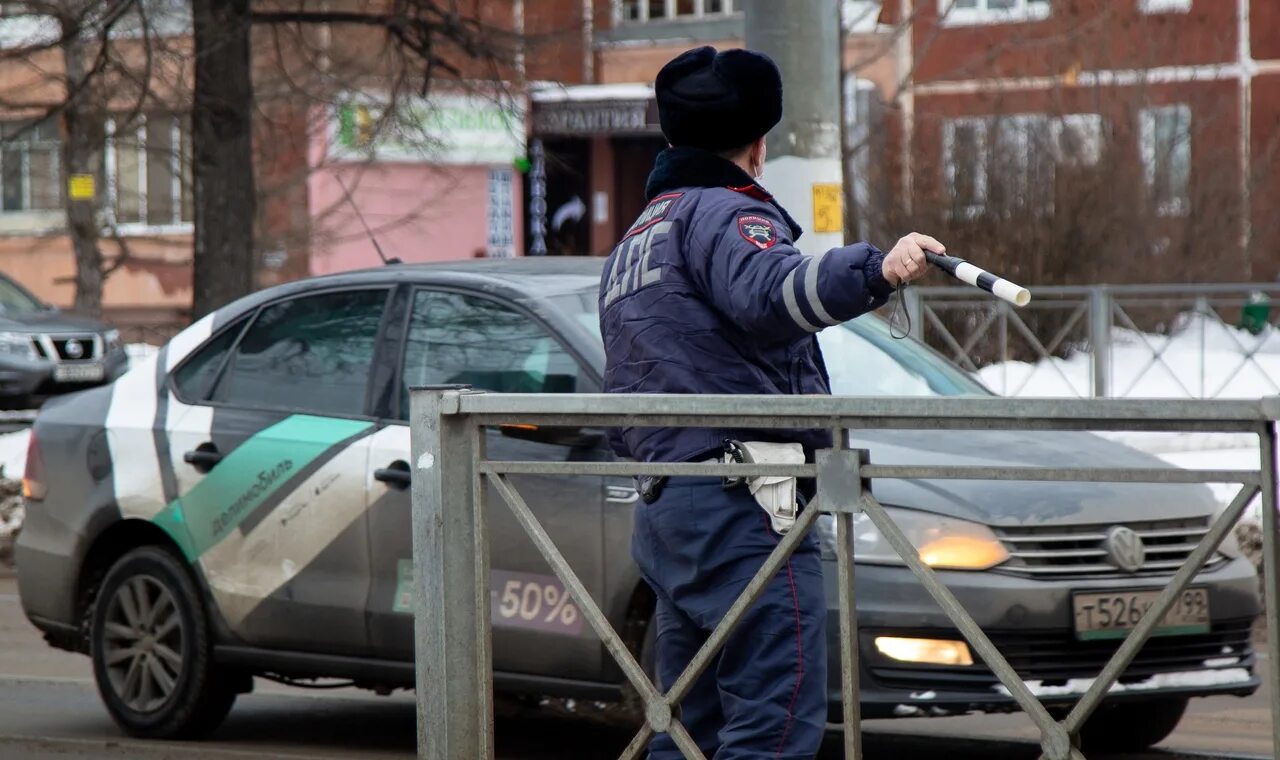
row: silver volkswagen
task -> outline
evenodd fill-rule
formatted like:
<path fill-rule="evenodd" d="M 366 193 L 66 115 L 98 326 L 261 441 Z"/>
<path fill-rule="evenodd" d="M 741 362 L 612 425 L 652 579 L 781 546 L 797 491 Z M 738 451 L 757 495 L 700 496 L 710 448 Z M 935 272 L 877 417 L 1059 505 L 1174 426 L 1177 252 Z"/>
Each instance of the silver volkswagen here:
<path fill-rule="evenodd" d="M 555 258 L 387 267 L 290 283 L 244 298 L 196 322 L 111 385 L 50 402 L 35 421 L 24 482 L 29 515 L 16 552 L 24 611 L 53 646 L 89 654 L 105 707 L 125 731 L 142 737 L 195 736 L 214 730 L 258 674 L 301 685 L 336 677 L 381 692 L 413 685 L 412 565 L 407 388 L 459 382 L 496 392 L 598 392 L 603 361 L 596 310 L 600 260 Z M 1056 712 L 1075 702 L 1207 528 L 1218 505 L 1204 486 L 1087 483 L 1044 484 L 911 480 L 876 482 L 878 498 L 1030 686 Z M 1123 749 L 1153 745 L 1173 730 L 1192 696 L 1252 693 L 1258 686 L 1250 631 L 1259 609 L 1254 570 L 1229 544 L 1206 565 L 1083 732 L 1090 748 Z M 1010 697 L 872 526 L 861 521 L 856 530 L 863 711 L 868 716 L 926 716 L 1014 709 Z M 502 691 L 628 702 L 620 674 L 563 588 L 506 509 L 495 503 L 490 511 L 494 681 Z M 639 506 L 631 481 L 622 478 L 518 476 L 515 483 L 642 662 L 650 662 L 652 597 L 628 556 L 632 514 Z M 855 432 L 855 443 L 884 465 L 948 461 L 984 465 L 1158 465 L 1153 457 L 1088 433 Z M 864 395 L 988 395 L 984 388 L 923 345 L 891 337 L 883 321 L 869 316 L 820 335 L 836 393 Z M 610 460 L 601 430 L 562 435 L 513 427 L 488 431 L 489 456 L 522 460 Z M 839 667 L 831 667 L 831 715 L 839 721 Z M 825 583 L 834 610 L 836 572 Z M 829 550 L 833 526 L 818 525 Z"/>

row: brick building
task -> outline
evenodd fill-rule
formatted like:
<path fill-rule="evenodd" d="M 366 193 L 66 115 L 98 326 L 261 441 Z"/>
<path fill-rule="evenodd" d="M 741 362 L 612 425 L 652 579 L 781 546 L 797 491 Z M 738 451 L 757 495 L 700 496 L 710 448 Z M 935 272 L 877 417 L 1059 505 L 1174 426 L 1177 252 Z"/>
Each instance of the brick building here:
<path fill-rule="evenodd" d="M 386 125 L 382 103 L 399 70 L 380 29 L 366 27 L 255 25 L 253 75 L 259 105 L 254 148 L 260 207 L 256 224 L 259 285 L 377 264 L 378 258 L 363 225 L 372 227 L 385 253 L 409 261 L 513 255 L 542 250 L 555 254 L 604 254 L 641 208 L 644 179 L 662 143 L 651 84 L 662 63 L 695 44 L 742 45 L 743 13 L 732 0 L 473 0 L 477 19 L 520 42 L 508 60 L 473 62 L 457 59 L 458 73 L 443 73 L 425 100 L 404 96 L 394 117 L 438 145 L 428 151 L 369 125 Z M 105 280 L 104 303 L 109 316 L 125 323 L 181 321 L 191 299 L 192 206 L 190 177 L 191 19 L 185 0 L 142 0 L 163 53 L 148 60 L 139 47 L 140 32 L 123 23 L 111 32 L 117 51 L 150 90 L 137 117 L 124 124 L 140 102 L 123 90 L 103 106 L 106 144 L 95 188 L 103 225 L 102 248 L 110 263 L 127 246 L 130 257 Z M 55 305 L 72 304 L 75 264 L 64 215 L 68 180 L 61 164 L 61 126 L 56 111 L 65 90 L 57 45 L 57 31 L 49 18 L 32 16 L 24 3 L 0 3 L 0 48 L 42 47 L 27 60 L 8 55 L 0 66 L 0 269 Z M 847 37 L 846 62 L 859 69 L 848 81 L 848 113 L 862 121 L 872 104 L 887 99 L 895 74 L 886 34 L 877 31 L 877 3 L 847 0 L 852 31 Z M 328 9 L 374 8 L 379 0 L 333 0 Z M 34 126 L 33 120 L 52 107 L 56 116 Z"/>
<path fill-rule="evenodd" d="M 523 201 L 517 163 L 525 154 L 526 135 L 523 96 L 516 97 L 511 61 L 496 50 L 488 60 L 472 61 L 441 43 L 449 67 L 434 78 L 429 98 L 416 97 L 413 83 L 422 63 L 396 57 L 381 28 L 357 24 L 338 26 L 259 23 L 254 26 L 252 71 L 257 101 L 254 143 L 258 212 L 255 225 L 259 285 L 266 286 L 308 275 L 377 265 L 379 258 L 363 226 L 371 226 L 387 255 L 413 261 L 521 253 Z M 127 14 L 110 30 L 110 70 L 93 96 L 106 137 L 91 190 L 101 228 L 100 246 L 111 270 L 103 292 L 107 316 L 124 325 L 155 323 L 169 329 L 184 320 L 191 301 L 193 214 L 190 164 L 191 18 L 187 0 L 138 0 L 150 23 L 147 46 L 137 17 Z M 0 270 L 56 305 L 72 304 L 76 267 L 64 209 L 68 194 L 60 107 L 66 88 L 57 20 L 32 12 L 27 3 L 0 3 L 0 112 Z M 563 35 L 538 33 L 538 44 L 529 48 L 529 76 L 558 76 Z M 476 2 L 476 18 L 498 38 L 519 31 L 514 2 Z M 379 0 L 334 0 L 326 10 L 376 9 Z M 396 114 L 385 116 L 393 82 L 408 80 L 398 93 Z"/>
<path fill-rule="evenodd" d="M 1280 5 L 1272 0 L 888 0 L 881 13 L 884 24 L 912 23 L 897 43 L 897 57 L 914 75 L 897 97 L 891 175 L 904 214 L 935 224 L 969 251 L 989 257 L 1030 283 L 1068 279 L 1161 281 L 1273 279 L 1280 273 L 1280 226 L 1273 211 L 1280 199 Z M 1062 257 L 1084 257 L 1069 274 Z M 1047 251 L 1044 257 L 1026 253 L 1035 247 Z"/>
<path fill-rule="evenodd" d="M 706 43 L 720 48 L 743 46 L 743 10 L 732 0 L 598 0 L 593 3 L 527 3 L 528 9 L 556 6 L 571 19 L 573 7 L 591 11 L 591 18 L 581 18 L 583 56 L 567 56 L 582 63 L 579 71 L 562 70 L 557 83 L 535 87 L 531 93 L 531 138 L 546 153 L 546 239 L 549 252 L 606 254 L 643 206 L 643 183 L 657 153 L 665 146 L 658 124 L 651 83 L 662 65 L 682 51 Z M 845 0 L 845 115 L 850 125 L 851 163 L 865 168 L 876 141 L 866 139 L 865 128 L 896 85 L 895 57 L 887 55 L 891 36 L 877 25 L 878 2 Z M 870 191 L 864 183 L 856 185 L 857 197 L 870 204 Z M 539 214 L 530 213 L 531 224 L 536 225 Z M 539 234 L 531 228 L 529 239 L 536 240 Z"/>

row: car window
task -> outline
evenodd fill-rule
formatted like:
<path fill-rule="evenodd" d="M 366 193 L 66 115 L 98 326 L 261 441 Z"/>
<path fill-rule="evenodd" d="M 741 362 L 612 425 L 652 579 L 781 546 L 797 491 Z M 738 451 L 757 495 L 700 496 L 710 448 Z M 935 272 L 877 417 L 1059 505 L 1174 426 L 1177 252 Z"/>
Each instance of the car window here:
<path fill-rule="evenodd" d="M 923 345 L 913 340 L 892 338 L 887 323 L 869 315 L 822 332 L 818 336 L 830 377 L 832 393 L 839 394 L 875 396 L 938 396 L 991 395 L 987 389 Z"/>
<path fill-rule="evenodd" d="M 296 298 L 264 307 L 237 345 L 213 395 L 215 401 L 251 407 L 295 409 L 330 415 L 361 415 L 365 412 L 367 390 L 380 322 L 387 299 L 386 289 L 348 291 Z"/>
<path fill-rule="evenodd" d="M 190 402 L 195 402 L 207 400 L 219 371 L 236 340 L 242 331 L 247 319 L 242 319 L 224 330 L 198 350 L 174 372 L 174 383 L 178 397 Z"/>
<path fill-rule="evenodd" d="M 5 277 L 0 276 L 0 313 L 13 314 L 21 314 L 37 312 L 43 309 L 42 304 L 36 300 L 19 285 Z"/>
<path fill-rule="evenodd" d="M 907 395 L 912 396 L 992 395 L 990 391 L 953 364 L 917 340 L 893 338 L 887 322 L 872 315 L 867 315 L 821 332 L 818 336 L 830 377 L 832 393 L 865 396 Z M 598 339 L 600 335 L 597 294 L 594 289 L 575 293 L 558 295 L 548 299 Z"/>
<path fill-rule="evenodd" d="M 544 327 L 526 314 L 490 299 L 450 292 L 420 291 L 415 294 L 406 343 L 400 415 L 407 418 L 409 388 L 423 385 L 468 384 L 479 390 L 508 393 L 570 393 L 577 390 L 581 372 L 578 363 Z"/>

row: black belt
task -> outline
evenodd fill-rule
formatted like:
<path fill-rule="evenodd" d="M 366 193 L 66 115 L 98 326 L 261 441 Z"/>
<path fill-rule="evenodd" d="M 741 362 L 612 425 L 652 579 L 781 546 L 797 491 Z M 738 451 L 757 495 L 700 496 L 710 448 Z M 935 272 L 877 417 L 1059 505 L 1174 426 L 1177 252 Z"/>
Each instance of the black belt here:
<path fill-rule="evenodd" d="M 645 504 L 652 504 L 658 499 L 671 476 L 647 475 L 635 477 L 636 491 Z M 721 447 L 710 449 L 685 461 L 703 461 L 707 458 L 719 457 L 726 453 L 730 453 L 737 462 L 744 462 L 742 449 L 736 442 L 727 440 Z M 724 487 L 729 490 L 746 484 L 745 478 L 724 478 Z"/>

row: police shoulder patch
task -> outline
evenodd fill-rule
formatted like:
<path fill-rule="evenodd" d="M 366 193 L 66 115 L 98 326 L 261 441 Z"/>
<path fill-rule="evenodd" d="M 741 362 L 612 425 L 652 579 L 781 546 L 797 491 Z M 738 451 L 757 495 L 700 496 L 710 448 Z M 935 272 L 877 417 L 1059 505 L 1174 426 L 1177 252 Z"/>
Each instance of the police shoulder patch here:
<path fill-rule="evenodd" d="M 767 249 L 777 242 L 776 230 L 772 221 L 764 217 L 756 215 L 743 215 L 738 218 L 737 223 L 738 231 L 744 239 L 762 249 Z"/>

